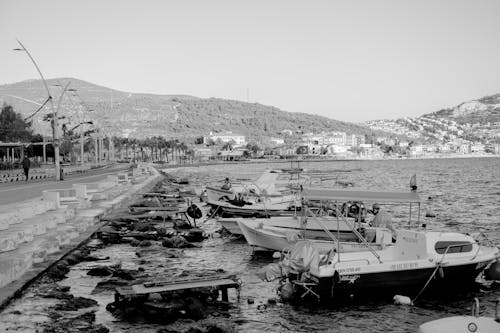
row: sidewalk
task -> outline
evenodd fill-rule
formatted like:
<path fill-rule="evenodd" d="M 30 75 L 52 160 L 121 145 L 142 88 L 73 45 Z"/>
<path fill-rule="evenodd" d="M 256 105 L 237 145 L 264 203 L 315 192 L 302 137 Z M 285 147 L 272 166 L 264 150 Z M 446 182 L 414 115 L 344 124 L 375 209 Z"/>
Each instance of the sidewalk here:
<path fill-rule="evenodd" d="M 35 278 L 93 234 L 100 225 L 100 218 L 106 213 L 128 204 L 136 193 L 147 191 L 151 187 L 161 178 L 157 170 L 143 165 L 140 172 L 135 169 L 133 179 L 128 179 L 124 173 L 107 177 L 111 174 L 116 174 L 117 170 L 92 176 L 77 177 L 70 182 L 53 182 L 38 184 L 28 184 L 22 191 L 24 195 L 30 190 L 36 197 L 18 202 L 14 201 L 0 208 L 0 309 L 25 288 Z M 89 194 L 84 194 L 84 199 L 69 196 L 75 195 L 75 189 L 69 189 L 73 183 L 77 183 Z M 95 183 L 88 182 L 91 177 L 98 178 L 108 178 Z M 52 195 L 45 195 L 42 200 L 39 186 Z M 9 193 L 10 189 L 0 194 Z M 52 190 L 54 186 L 59 190 Z"/>
<path fill-rule="evenodd" d="M 26 182 L 20 182 L 4 183 L 0 184 L 0 206 L 35 198 L 40 196 L 43 190 L 63 188 L 70 188 L 74 183 L 89 182 L 97 182 L 103 180 L 109 175 L 122 171 L 128 170 L 129 166 L 128 164 L 118 164 L 108 168 L 93 169 L 84 173 L 79 173 L 66 176 L 64 181 L 56 181 L 53 179 L 44 179 Z"/>

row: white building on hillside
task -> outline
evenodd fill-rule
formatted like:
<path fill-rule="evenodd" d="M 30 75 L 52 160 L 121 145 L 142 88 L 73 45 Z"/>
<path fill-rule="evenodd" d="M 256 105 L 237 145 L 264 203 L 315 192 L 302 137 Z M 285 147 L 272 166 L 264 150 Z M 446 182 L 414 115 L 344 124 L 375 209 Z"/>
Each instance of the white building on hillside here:
<path fill-rule="evenodd" d="M 211 131 L 209 137 L 204 137 L 204 144 L 208 143 L 209 140 L 214 140 L 212 141 L 216 142 L 219 140 L 222 142 L 227 143 L 233 141 L 235 144 L 235 146 L 242 146 L 246 144 L 245 137 L 244 135 L 232 133 L 231 131 L 223 133 L 219 133 L 213 134 Z"/>

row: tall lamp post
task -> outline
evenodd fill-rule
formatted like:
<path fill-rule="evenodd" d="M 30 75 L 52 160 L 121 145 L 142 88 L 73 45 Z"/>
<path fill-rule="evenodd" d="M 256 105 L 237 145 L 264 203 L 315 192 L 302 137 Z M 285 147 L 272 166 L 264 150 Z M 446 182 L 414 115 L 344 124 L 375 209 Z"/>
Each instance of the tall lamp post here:
<path fill-rule="evenodd" d="M 59 149 L 58 126 L 58 122 L 56 109 L 55 109 L 52 97 L 46 81 L 42 73 L 37 64 L 29 52 L 19 40 L 16 40 L 22 48 L 15 48 L 14 51 L 24 51 L 28 56 L 36 68 L 44 84 L 46 91 L 48 95 L 48 99 L 50 102 L 53 120 L 53 124 L 54 128 L 53 133 L 54 158 L 55 168 L 55 179 L 60 181 L 60 168 Z"/>

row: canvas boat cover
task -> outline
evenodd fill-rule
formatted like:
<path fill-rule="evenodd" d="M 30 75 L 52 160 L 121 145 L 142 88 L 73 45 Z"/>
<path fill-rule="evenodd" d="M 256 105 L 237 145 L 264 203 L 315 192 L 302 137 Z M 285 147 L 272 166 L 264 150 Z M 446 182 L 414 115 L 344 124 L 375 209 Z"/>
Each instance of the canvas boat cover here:
<path fill-rule="evenodd" d="M 310 200 L 329 200 L 331 201 L 336 200 L 344 202 L 350 201 L 371 202 L 376 202 L 380 203 L 384 202 L 401 203 L 419 203 L 422 201 L 416 192 L 394 192 L 349 190 L 331 189 L 319 188 L 304 188 L 301 193 L 303 198 Z"/>

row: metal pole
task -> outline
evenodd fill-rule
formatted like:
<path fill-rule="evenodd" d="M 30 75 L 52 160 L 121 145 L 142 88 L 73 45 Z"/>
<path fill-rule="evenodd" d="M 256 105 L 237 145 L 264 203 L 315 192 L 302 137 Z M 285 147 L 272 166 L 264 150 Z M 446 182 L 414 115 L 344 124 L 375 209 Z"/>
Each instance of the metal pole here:
<path fill-rule="evenodd" d="M 97 136 L 98 134 L 96 133 L 94 138 L 95 140 L 95 161 L 96 167 L 99 163 L 98 146 L 98 136 Z"/>
<path fill-rule="evenodd" d="M 84 131 L 83 126 L 81 130 L 80 143 L 80 163 L 83 167 L 84 163 Z"/>
<path fill-rule="evenodd" d="M 60 176 L 59 153 L 59 143 L 57 135 L 57 118 L 56 109 L 55 109 L 51 94 L 46 81 L 43 75 L 35 61 L 29 52 L 19 40 L 17 41 L 21 47 L 26 53 L 36 68 L 43 82 L 45 87 L 48 94 L 48 98 L 50 101 L 51 108 L 54 121 L 53 144 L 54 149 L 55 179 L 60 181 Z"/>

